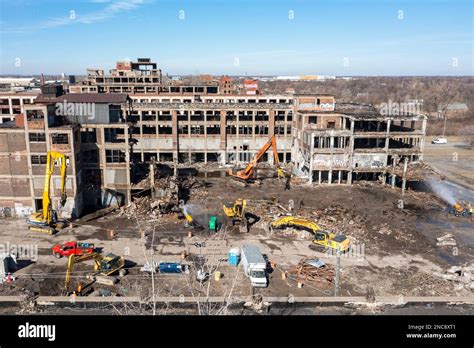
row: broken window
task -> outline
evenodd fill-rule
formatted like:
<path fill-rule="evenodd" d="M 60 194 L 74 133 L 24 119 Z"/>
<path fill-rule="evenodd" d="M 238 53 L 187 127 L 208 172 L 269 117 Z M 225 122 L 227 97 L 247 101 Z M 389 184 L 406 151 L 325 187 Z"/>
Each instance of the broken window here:
<path fill-rule="evenodd" d="M 89 149 L 91 150 L 83 150 L 82 153 L 82 158 L 83 162 L 88 163 L 94 163 L 94 164 L 99 162 L 99 155 L 98 150 L 94 149 Z"/>
<path fill-rule="evenodd" d="M 47 156 L 45 155 L 32 155 L 31 157 L 31 161 L 32 165 L 42 165 L 46 164 L 47 160 Z"/>
<path fill-rule="evenodd" d="M 60 133 L 54 133 L 51 135 L 52 139 L 52 144 L 69 144 L 69 139 L 68 134 Z"/>
<path fill-rule="evenodd" d="M 268 134 L 268 126 L 261 126 L 257 125 L 256 127 L 255 125 L 255 134 Z"/>
<path fill-rule="evenodd" d="M 204 126 L 198 125 L 192 125 L 191 128 L 191 134 L 200 135 L 200 134 L 204 134 Z"/>
<path fill-rule="evenodd" d="M 195 113 L 193 114 L 191 114 L 191 121 L 204 121 L 204 115 L 202 111 L 195 111 Z"/>
<path fill-rule="evenodd" d="M 239 134 L 252 134 L 253 131 L 253 127 L 251 126 L 239 126 Z"/>
<path fill-rule="evenodd" d="M 276 126 L 275 129 L 275 134 L 282 135 L 286 134 L 285 133 L 285 126 Z"/>
<path fill-rule="evenodd" d="M 255 121 L 268 121 L 269 119 L 269 115 L 264 111 L 258 111 L 256 116 L 255 117 Z"/>
<path fill-rule="evenodd" d="M 81 142 L 84 143 L 95 143 L 97 142 L 97 138 L 96 129 L 94 128 L 84 128 L 86 129 L 81 129 Z"/>
<path fill-rule="evenodd" d="M 142 134 L 154 134 L 152 135 L 156 134 L 156 127 L 154 126 L 149 126 L 143 125 L 142 128 Z"/>
<path fill-rule="evenodd" d="M 181 111 L 179 112 L 177 117 L 178 121 L 187 121 L 189 120 L 188 113 L 187 111 Z"/>
<path fill-rule="evenodd" d="M 285 121 L 285 111 L 277 111 L 275 118 L 276 121 Z"/>
<path fill-rule="evenodd" d="M 32 142 L 45 142 L 46 140 L 45 134 L 43 133 L 29 133 L 29 141 Z"/>
<path fill-rule="evenodd" d="M 106 162 L 109 163 L 124 163 L 125 161 L 125 152 L 120 150 L 106 150 Z"/>
<path fill-rule="evenodd" d="M 158 129 L 159 130 L 159 134 L 172 134 L 172 127 L 168 126 L 162 126 L 160 125 Z"/>
<path fill-rule="evenodd" d="M 219 111 L 213 112 L 215 111 L 206 111 L 206 121 L 219 121 L 220 119 L 220 113 Z"/>
<path fill-rule="evenodd" d="M 185 135 L 189 134 L 189 129 L 187 125 L 184 126 L 180 125 L 178 127 L 178 134 L 187 134 Z"/>
<path fill-rule="evenodd" d="M 309 124 L 317 124 L 317 116 L 309 116 L 308 121 Z"/>
<path fill-rule="evenodd" d="M 232 125 L 228 125 L 226 128 L 226 134 L 236 134 L 237 131 L 236 126 Z"/>
<path fill-rule="evenodd" d="M 327 124 L 327 129 L 334 129 L 335 127 L 335 123 L 336 125 L 335 121 L 328 121 Z"/>
<path fill-rule="evenodd" d="M 208 135 L 216 135 L 220 134 L 220 127 L 219 125 L 216 125 L 212 126 L 207 126 L 206 131 Z"/>
<path fill-rule="evenodd" d="M 125 138 L 124 129 L 122 128 L 104 128 L 105 143 L 106 142 L 110 142 L 114 143 L 125 142 Z"/>

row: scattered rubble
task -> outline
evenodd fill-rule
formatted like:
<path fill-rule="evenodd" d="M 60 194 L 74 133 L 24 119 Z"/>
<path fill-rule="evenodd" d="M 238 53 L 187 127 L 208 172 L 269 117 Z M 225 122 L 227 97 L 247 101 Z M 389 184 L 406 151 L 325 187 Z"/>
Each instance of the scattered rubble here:
<path fill-rule="evenodd" d="M 474 290 L 474 279 L 473 275 L 474 271 L 474 262 L 473 264 L 462 266 L 453 266 L 447 270 L 445 274 L 440 274 L 441 278 L 458 283 L 456 290 L 460 290 L 464 288 L 468 290 Z"/>
<path fill-rule="evenodd" d="M 296 276 L 298 281 L 311 281 L 328 283 L 332 283 L 335 275 L 335 268 L 331 265 L 326 264 L 322 264 L 317 268 L 311 260 L 301 259 L 297 266 L 289 269 L 287 273 L 291 275 Z"/>
<path fill-rule="evenodd" d="M 437 242 L 436 245 L 439 246 L 456 246 L 457 244 L 457 243 L 454 238 L 454 236 L 450 233 L 447 234 L 441 237 L 437 238 Z"/>

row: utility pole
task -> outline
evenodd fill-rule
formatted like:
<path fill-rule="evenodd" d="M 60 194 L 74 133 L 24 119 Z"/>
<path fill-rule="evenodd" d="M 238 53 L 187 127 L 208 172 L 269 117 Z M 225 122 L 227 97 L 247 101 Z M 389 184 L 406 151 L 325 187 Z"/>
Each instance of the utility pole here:
<path fill-rule="evenodd" d="M 151 197 L 154 198 L 155 198 L 155 157 L 153 157 L 151 158 L 150 167 L 150 177 L 151 193 Z"/>
<path fill-rule="evenodd" d="M 156 315 L 156 307 L 155 290 L 155 286 L 154 282 L 155 274 L 154 255 L 154 241 L 156 224 L 153 229 L 152 239 L 151 246 L 151 254 L 152 252 L 151 259 L 152 279 L 152 291 L 153 311 L 153 316 Z"/>
<path fill-rule="evenodd" d="M 404 162 L 403 176 L 402 181 L 402 197 L 405 193 L 406 185 L 406 175 L 407 171 L 408 159 L 409 158 L 405 157 Z"/>
<path fill-rule="evenodd" d="M 335 297 L 339 295 L 339 291 L 340 273 L 340 250 L 337 250 L 336 255 L 336 267 L 335 282 L 334 295 Z"/>
<path fill-rule="evenodd" d="M 442 136 L 444 137 L 445 136 L 445 132 L 447 120 L 446 113 L 444 112 L 443 111 L 444 123 Z"/>

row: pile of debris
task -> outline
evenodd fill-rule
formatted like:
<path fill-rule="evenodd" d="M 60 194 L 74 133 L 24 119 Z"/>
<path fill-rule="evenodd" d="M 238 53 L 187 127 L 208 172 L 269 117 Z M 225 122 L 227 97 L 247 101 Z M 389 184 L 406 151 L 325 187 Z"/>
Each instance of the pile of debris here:
<path fill-rule="evenodd" d="M 474 290 L 474 280 L 473 276 L 474 270 L 474 262 L 469 265 L 461 266 L 454 266 L 448 269 L 445 274 L 439 274 L 443 279 L 456 282 L 458 284 L 456 288 L 458 291 L 464 288 L 468 290 Z"/>
<path fill-rule="evenodd" d="M 312 281 L 328 283 L 332 283 L 335 275 L 335 270 L 333 266 L 325 264 L 325 263 L 318 259 L 302 259 L 296 267 L 291 268 L 286 272 L 290 275 L 296 276 L 298 281 Z"/>
<path fill-rule="evenodd" d="M 121 208 L 119 216 L 124 215 L 129 218 L 139 215 L 146 215 L 156 217 L 161 215 L 179 211 L 179 204 L 181 195 L 182 187 L 181 181 L 174 177 L 168 177 L 157 180 L 155 183 L 154 190 L 152 193 L 152 197 L 148 196 L 135 198 L 128 206 Z"/>
<path fill-rule="evenodd" d="M 369 228 L 368 219 L 364 216 L 355 213 L 355 212 L 335 204 L 336 205 L 331 205 L 324 209 L 312 212 L 313 217 L 312 219 L 322 228 L 338 233 L 343 233 L 350 236 L 352 241 L 356 242 L 358 240 L 363 241 L 367 236 L 369 232 Z M 388 233 L 384 229 L 383 233 Z"/>

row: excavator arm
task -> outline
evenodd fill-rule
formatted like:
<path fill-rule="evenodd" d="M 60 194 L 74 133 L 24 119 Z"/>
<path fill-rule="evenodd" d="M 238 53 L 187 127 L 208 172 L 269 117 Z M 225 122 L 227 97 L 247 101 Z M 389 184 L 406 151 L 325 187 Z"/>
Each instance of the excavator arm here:
<path fill-rule="evenodd" d="M 97 253 L 94 252 L 89 254 L 78 256 L 71 254 L 68 259 L 66 275 L 65 282 L 65 289 L 68 290 L 71 278 L 71 275 L 73 271 L 74 267 L 75 264 L 93 259 L 95 264 L 94 268 L 97 270 L 100 268 L 100 263 L 103 258 L 101 254 Z"/>
<path fill-rule="evenodd" d="M 279 168 L 279 162 L 275 134 L 269 140 L 252 159 L 248 164 L 245 169 L 239 171 L 235 174 L 232 173 L 232 170 L 229 170 L 229 175 L 240 178 L 240 179 L 247 180 L 252 177 L 254 173 L 255 167 L 258 162 L 267 151 L 271 147 L 272 147 L 274 159 L 274 164 Z"/>
<path fill-rule="evenodd" d="M 52 220 L 52 214 L 50 192 L 51 177 L 54 172 L 55 166 L 60 165 L 61 183 L 60 189 L 61 195 L 61 205 L 64 206 L 66 199 L 66 192 L 65 188 L 66 174 L 67 164 L 65 155 L 57 152 L 49 151 L 47 155 L 46 169 L 45 173 L 44 184 L 43 197 L 42 202 L 43 210 L 42 212 L 44 221 L 50 223 Z"/>

